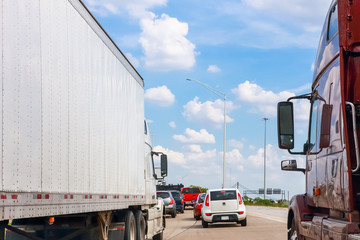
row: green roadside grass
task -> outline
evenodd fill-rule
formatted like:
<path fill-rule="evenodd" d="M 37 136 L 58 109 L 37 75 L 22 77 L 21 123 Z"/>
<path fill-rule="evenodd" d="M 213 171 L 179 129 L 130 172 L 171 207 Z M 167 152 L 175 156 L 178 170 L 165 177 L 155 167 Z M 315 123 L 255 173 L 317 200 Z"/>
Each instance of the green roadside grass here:
<path fill-rule="evenodd" d="M 265 200 L 260 198 L 254 198 L 256 199 L 249 198 L 245 196 L 243 199 L 245 205 L 254 206 L 263 206 L 278 207 L 287 208 L 288 206 L 288 202 L 286 201 L 278 201 L 276 202 L 272 200 L 266 199 Z"/>

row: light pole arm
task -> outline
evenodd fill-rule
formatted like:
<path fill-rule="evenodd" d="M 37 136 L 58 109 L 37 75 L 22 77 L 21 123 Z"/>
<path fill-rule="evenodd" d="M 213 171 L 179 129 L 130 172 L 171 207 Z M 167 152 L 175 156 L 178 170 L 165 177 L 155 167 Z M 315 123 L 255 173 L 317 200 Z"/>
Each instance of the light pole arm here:
<path fill-rule="evenodd" d="M 211 87 L 197 80 L 193 79 L 187 79 L 185 80 L 192 81 L 193 81 L 208 89 L 208 90 L 212 92 L 216 95 L 222 98 L 223 98 L 224 102 L 224 137 L 223 142 L 224 140 L 223 149 L 223 179 L 222 188 L 225 188 L 225 174 L 226 164 L 225 166 L 226 158 L 226 94 Z"/>
<path fill-rule="evenodd" d="M 187 79 L 185 80 L 192 81 L 193 81 L 203 86 L 214 93 L 215 94 L 220 97 L 224 99 L 226 99 L 226 94 L 211 87 L 197 80 L 193 79 Z"/>

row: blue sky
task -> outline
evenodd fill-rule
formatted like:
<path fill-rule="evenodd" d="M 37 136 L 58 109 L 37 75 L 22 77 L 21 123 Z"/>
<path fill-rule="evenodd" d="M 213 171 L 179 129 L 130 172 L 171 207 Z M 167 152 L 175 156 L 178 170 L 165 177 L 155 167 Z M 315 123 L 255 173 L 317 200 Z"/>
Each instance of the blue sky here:
<path fill-rule="evenodd" d="M 169 161 L 169 175 L 166 179 L 167 183 L 201 186 L 211 188 L 221 187 L 222 180 L 223 132 L 223 99 L 195 82 L 186 81 L 187 78 L 195 79 L 227 94 L 227 123 L 226 184 L 227 188 L 238 182 L 249 189 L 263 188 L 264 122 L 262 118 L 267 117 L 267 167 L 266 186 L 290 191 L 290 195 L 304 192 L 304 175 L 299 172 L 281 172 L 280 161 L 286 159 L 298 159 L 303 166 L 303 159 L 298 156 L 292 156 L 277 148 L 276 105 L 278 101 L 285 100 L 290 96 L 309 92 L 312 80 L 312 67 L 315 60 L 318 41 L 330 0 L 190 0 L 134 0 L 130 1 L 116 0 L 83 0 L 87 6 L 145 80 L 145 115 L 149 122 L 154 149 L 167 152 Z M 307 110 L 305 106 L 295 113 L 297 117 L 298 135 L 303 138 L 306 133 Z"/>

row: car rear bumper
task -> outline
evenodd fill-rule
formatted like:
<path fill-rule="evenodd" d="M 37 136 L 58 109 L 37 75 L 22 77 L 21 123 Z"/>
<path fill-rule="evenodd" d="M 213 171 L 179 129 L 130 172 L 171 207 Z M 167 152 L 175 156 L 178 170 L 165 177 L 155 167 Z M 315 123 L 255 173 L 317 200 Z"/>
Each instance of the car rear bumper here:
<path fill-rule="evenodd" d="M 202 217 L 204 221 L 211 223 L 220 222 L 237 222 L 245 219 L 246 217 L 246 213 L 244 210 L 242 214 L 240 214 L 240 210 L 239 212 L 213 213 L 209 212 L 205 213 L 202 213 Z"/>
<path fill-rule="evenodd" d="M 191 207 L 194 203 L 194 201 L 184 201 L 184 205 L 186 206 L 190 206 L 191 204 Z"/>
<path fill-rule="evenodd" d="M 172 213 L 176 210 L 176 206 L 172 205 L 168 206 L 165 206 L 165 210 L 166 214 L 168 213 Z"/>
<path fill-rule="evenodd" d="M 182 211 L 184 209 L 184 205 L 176 205 L 177 212 L 178 211 Z"/>

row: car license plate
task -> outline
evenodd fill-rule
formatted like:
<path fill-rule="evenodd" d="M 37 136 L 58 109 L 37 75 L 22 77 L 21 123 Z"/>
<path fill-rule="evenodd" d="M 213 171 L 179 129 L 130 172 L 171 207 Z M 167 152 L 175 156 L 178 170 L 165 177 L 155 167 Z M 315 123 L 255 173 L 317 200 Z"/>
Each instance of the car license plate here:
<path fill-rule="evenodd" d="M 224 220 L 229 220 L 229 216 L 221 216 L 221 220 L 226 221 Z"/>

